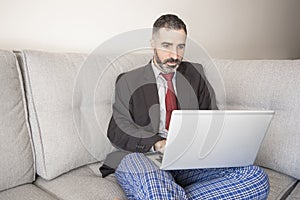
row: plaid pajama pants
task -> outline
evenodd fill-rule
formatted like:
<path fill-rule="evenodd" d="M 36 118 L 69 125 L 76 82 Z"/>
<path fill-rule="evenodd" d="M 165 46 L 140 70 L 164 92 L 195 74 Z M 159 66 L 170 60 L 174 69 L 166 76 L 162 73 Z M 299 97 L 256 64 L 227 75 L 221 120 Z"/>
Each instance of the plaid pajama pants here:
<path fill-rule="evenodd" d="M 165 171 L 161 170 L 148 158 L 144 155 L 140 153 L 133 153 L 124 157 L 117 169 L 115 174 L 118 181 L 129 200 L 162 200 L 160 199 L 173 200 L 218 199 L 267 199 L 269 191 L 269 184 L 267 175 L 261 168 L 252 165 L 244 167 L 204 169 L 178 170 Z"/>

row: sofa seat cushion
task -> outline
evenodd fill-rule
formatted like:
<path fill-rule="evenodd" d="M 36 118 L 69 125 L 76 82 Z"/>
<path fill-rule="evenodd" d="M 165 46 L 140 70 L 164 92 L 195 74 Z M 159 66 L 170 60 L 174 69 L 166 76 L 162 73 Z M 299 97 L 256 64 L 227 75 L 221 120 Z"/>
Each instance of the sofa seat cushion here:
<path fill-rule="evenodd" d="M 274 200 L 281 199 L 285 199 L 294 187 L 297 181 L 297 179 L 275 171 L 270 169 L 264 168 L 263 168 L 268 175 L 269 179 L 270 187 L 270 192 L 268 198 L 268 200 Z"/>
<path fill-rule="evenodd" d="M 27 183 L 30 183 L 34 181 L 35 175 L 33 151 L 29 131 L 29 127 L 27 119 L 27 116 L 23 86 L 19 68 L 16 61 L 16 58 L 12 52 L 0 50 L 0 125 L 0 158 L 1 162 L 0 177 L 0 191 L 8 189 L 15 186 Z"/>
<path fill-rule="evenodd" d="M 294 189 L 291 193 L 287 198 L 287 200 L 294 200 L 298 199 L 299 200 L 300 198 L 300 184 L 298 181 L 298 183 Z"/>
<path fill-rule="evenodd" d="M 103 179 L 98 169 L 103 163 L 96 163 L 91 165 L 86 166 L 73 170 L 54 179 L 48 181 L 40 177 L 38 177 L 35 183 L 37 186 L 50 193 L 54 194 L 61 199 L 68 200 L 103 200 L 122 199 L 126 199 L 122 189 L 120 187 L 116 181 L 115 176 L 111 175 Z"/>
<path fill-rule="evenodd" d="M 0 192 L 0 200 L 21 200 L 19 199 L 26 200 L 58 200 L 56 197 L 42 190 L 36 186 L 32 184 L 25 184 L 27 185 L 18 186 L 18 187 L 3 191 L 4 192 Z"/>

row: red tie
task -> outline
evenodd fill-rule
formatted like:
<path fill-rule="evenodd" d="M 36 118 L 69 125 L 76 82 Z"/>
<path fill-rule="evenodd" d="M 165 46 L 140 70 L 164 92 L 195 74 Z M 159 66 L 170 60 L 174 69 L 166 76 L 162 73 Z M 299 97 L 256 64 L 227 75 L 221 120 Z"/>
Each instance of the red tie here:
<path fill-rule="evenodd" d="M 167 74 L 161 74 L 165 79 L 167 82 L 167 91 L 165 99 L 166 111 L 166 127 L 167 131 L 169 129 L 169 125 L 171 117 L 171 115 L 172 111 L 177 109 L 177 103 L 176 96 L 174 90 L 173 84 L 172 83 L 172 79 L 174 75 L 174 73 L 169 73 Z"/>

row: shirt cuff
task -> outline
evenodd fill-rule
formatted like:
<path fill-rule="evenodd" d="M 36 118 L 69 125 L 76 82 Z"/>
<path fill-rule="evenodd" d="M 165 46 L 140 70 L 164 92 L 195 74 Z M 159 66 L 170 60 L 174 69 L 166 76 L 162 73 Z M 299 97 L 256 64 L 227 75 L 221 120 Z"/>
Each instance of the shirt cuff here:
<path fill-rule="evenodd" d="M 168 134 L 168 130 L 166 129 L 163 130 L 158 133 L 159 136 L 165 138 L 166 139 Z"/>

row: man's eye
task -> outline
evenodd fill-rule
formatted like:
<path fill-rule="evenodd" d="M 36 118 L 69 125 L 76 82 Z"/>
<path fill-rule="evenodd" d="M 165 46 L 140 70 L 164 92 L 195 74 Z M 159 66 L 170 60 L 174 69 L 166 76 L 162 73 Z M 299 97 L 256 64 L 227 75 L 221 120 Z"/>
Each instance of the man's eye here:
<path fill-rule="evenodd" d="M 180 49 L 184 49 L 185 47 L 185 45 L 178 45 L 179 50 Z"/>
<path fill-rule="evenodd" d="M 169 48 L 170 46 L 170 44 L 162 44 L 162 47 L 165 48 Z"/>

